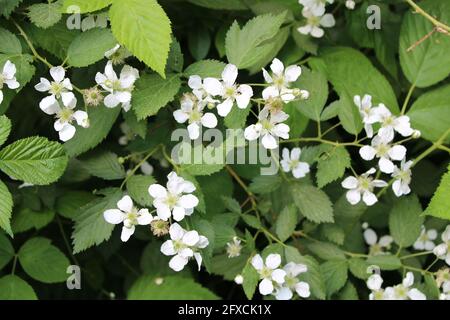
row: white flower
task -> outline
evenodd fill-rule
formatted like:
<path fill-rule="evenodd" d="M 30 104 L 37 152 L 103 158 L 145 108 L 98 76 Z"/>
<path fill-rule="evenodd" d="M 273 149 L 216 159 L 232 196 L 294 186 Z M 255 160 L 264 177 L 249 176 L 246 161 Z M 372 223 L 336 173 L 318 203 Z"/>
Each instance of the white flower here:
<path fill-rule="evenodd" d="M 402 282 L 402 283 L 393 287 L 387 287 L 385 290 L 386 300 L 426 300 L 426 296 L 422 292 L 415 288 L 411 288 L 414 283 L 414 276 L 412 272 L 408 272 Z"/>
<path fill-rule="evenodd" d="M 279 137 L 285 139 L 289 139 L 289 133 L 290 129 L 288 125 L 280 123 L 288 119 L 289 115 L 282 111 L 275 112 L 270 114 L 268 109 L 264 108 L 259 115 L 259 120 L 257 124 L 251 125 L 245 129 L 244 136 L 247 140 L 252 141 L 262 137 L 262 145 L 267 149 L 276 149 L 278 146 L 277 138 Z"/>
<path fill-rule="evenodd" d="M 318 16 L 322 16 L 325 12 L 325 7 L 327 2 L 331 4 L 335 1 L 333 0 L 299 0 L 299 3 L 310 10 L 314 15 Z"/>
<path fill-rule="evenodd" d="M 216 104 L 220 103 L 220 100 L 215 99 L 205 90 L 204 81 L 200 76 L 196 75 L 193 75 L 189 77 L 188 82 L 188 86 L 192 89 L 192 93 L 193 93 L 197 100 L 197 103 L 202 104 L 202 108 L 206 106 L 210 109 L 215 108 Z"/>
<path fill-rule="evenodd" d="M 307 8 L 305 7 L 302 12 L 303 16 L 307 19 L 307 24 L 297 29 L 299 32 L 305 35 L 312 34 L 310 35 L 316 38 L 322 38 L 325 32 L 321 27 L 330 28 L 335 25 L 335 20 L 332 14 L 316 15 Z"/>
<path fill-rule="evenodd" d="M 104 55 L 107 59 L 112 61 L 113 65 L 121 64 L 124 63 L 126 58 L 127 58 L 131 55 L 127 49 L 123 47 L 119 44 L 116 44 L 113 48 L 107 51 L 106 51 Z"/>
<path fill-rule="evenodd" d="M 169 262 L 169 267 L 177 272 L 181 271 L 187 264 L 190 258 L 194 257 L 198 265 L 198 270 L 200 270 L 202 261 L 202 257 L 198 250 L 205 248 L 210 244 L 207 238 L 198 234 L 196 230 L 188 231 L 182 228 L 178 223 L 175 223 L 170 226 L 169 232 L 171 240 L 168 240 L 163 243 L 161 247 L 161 252 L 167 256 L 173 256 Z"/>
<path fill-rule="evenodd" d="M 354 9 L 356 4 L 354 0 L 346 0 L 345 4 L 348 9 L 352 10 Z"/>
<path fill-rule="evenodd" d="M 159 184 L 152 184 L 149 188 L 149 193 L 154 199 L 153 204 L 157 210 L 157 214 L 161 220 L 167 221 L 172 216 L 176 221 L 180 221 L 187 215 L 191 215 L 199 202 L 198 198 L 194 195 L 190 194 L 196 190 L 194 184 L 178 176 L 175 172 L 171 172 L 168 176 L 167 189 Z"/>
<path fill-rule="evenodd" d="M 50 74 L 53 80 L 54 81 L 50 81 L 45 78 L 40 78 L 40 83 L 34 86 L 36 90 L 42 92 L 48 92 L 50 95 L 42 99 L 39 105 L 41 109 L 45 112 L 49 114 L 46 110 L 54 105 L 57 100 L 61 98 L 64 105 L 67 106 L 75 99 L 75 95 L 71 92 L 73 88 L 69 78 L 65 78 L 65 71 L 62 66 L 59 66 L 50 68 Z"/>
<path fill-rule="evenodd" d="M 243 276 L 240 274 L 239 274 L 234 278 L 234 282 L 239 285 L 243 284 L 244 280 Z"/>
<path fill-rule="evenodd" d="M 77 101 L 74 95 L 73 97 L 74 98 L 61 107 L 58 101 L 54 100 L 53 104 L 49 105 L 44 109 L 42 109 L 45 113 L 50 115 L 54 115 L 57 119 L 54 124 L 54 129 L 59 133 L 59 137 L 61 141 L 65 142 L 73 138 L 76 132 L 76 127 L 71 123 L 74 121 L 80 126 L 84 128 L 89 127 L 89 122 L 88 115 L 85 111 L 77 110 L 79 111 L 74 111 Z"/>
<path fill-rule="evenodd" d="M 433 241 L 437 239 L 437 230 L 433 229 L 426 230 L 425 226 L 422 225 L 421 229 L 421 233 L 417 240 L 416 241 L 413 246 L 415 250 L 423 250 L 430 251 L 434 249 L 435 245 Z"/>
<path fill-rule="evenodd" d="M 362 99 L 359 95 L 354 96 L 354 103 L 358 108 L 363 121 L 366 134 L 369 138 L 373 138 L 373 131 L 372 124 L 373 124 L 379 121 L 379 118 L 375 108 L 372 108 L 372 97 L 366 94 Z"/>
<path fill-rule="evenodd" d="M 369 251 L 369 255 L 381 255 L 386 253 L 385 250 L 389 250 L 393 241 L 392 237 L 388 235 L 382 236 L 378 241 L 378 237 L 376 233 L 373 229 L 369 228 L 367 223 L 363 223 L 363 229 L 365 229 L 363 235 L 365 240 L 367 244 L 370 248 Z"/>
<path fill-rule="evenodd" d="M 382 136 L 388 141 L 392 141 L 394 138 L 394 130 L 404 137 L 411 136 L 414 132 L 410 125 L 410 117 L 406 116 L 395 117 L 390 111 L 384 104 L 380 104 L 379 106 L 374 108 L 379 122 L 381 123 L 381 127 L 378 132 L 378 135 Z"/>
<path fill-rule="evenodd" d="M 299 274 L 307 272 L 307 266 L 302 264 L 297 264 L 290 261 L 283 269 L 286 274 L 284 280 L 285 280 L 283 285 L 275 290 L 275 296 L 277 300 L 290 300 L 293 296 L 293 292 L 297 292 L 298 295 L 303 298 L 308 298 L 310 295 L 310 287 L 308 283 L 299 280 L 298 277 Z"/>
<path fill-rule="evenodd" d="M 359 203 L 362 195 L 363 201 L 369 206 L 375 204 L 378 200 L 376 196 L 373 192 L 375 187 L 384 187 L 388 185 L 385 181 L 379 180 L 374 180 L 370 175 L 374 174 L 377 171 L 373 168 L 372 168 L 360 176 L 356 177 L 352 176 L 346 178 L 342 183 L 342 187 L 349 190 L 346 194 L 347 200 L 353 205 Z"/>
<path fill-rule="evenodd" d="M 0 104 L 2 103 L 3 99 L 3 95 L 2 88 L 3 90 L 3 85 L 7 85 L 9 89 L 17 89 L 20 85 L 17 81 L 15 76 L 16 72 L 16 66 L 11 61 L 7 60 L 4 65 L 1 73 L 0 74 Z"/>
<path fill-rule="evenodd" d="M 288 66 L 285 70 L 283 63 L 279 59 L 275 58 L 270 66 L 272 72 L 272 76 L 263 68 L 263 74 L 265 81 L 271 85 L 263 90 L 263 99 L 266 100 L 277 97 L 281 98 L 283 102 L 287 103 L 295 99 L 297 94 L 301 94 L 306 99 L 310 94 L 306 91 L 300 91 L 293 89 L 289 89 L 291 83 L 296 81 L 300 76 L 302 71 L 300 67 L 295 65 Z"/>
<path fill-rule="evenodd" d="M 274 290 L 274 283 L 278 285 L 282 285 L 285 281 L 286 271 L 279 268 L 281 261 L 281 256 L 278 254 L 269 254 L 266 258 L 264 262 L 261 256 L 258 254 L 253 257 L 251 262 L 253 267 L 257 270 L 260 276 L 261 281 L 259 284 L 259 291 L 262 295 L 266 295 L 271 294 Z"/>
<path fill-rule="evenodd" d="M 385 300 L 385 297 L 386 298 L 384 289 L 382 289 L 382 285 L 383 281 L 382 277 L 378 274 L 372 274 L 368 279 L 366 283 L 368 288 L 372 291 L 368 298 L 371 300 Z"/>
<path fill-rule="evenodd" d="M 181 100 L 181 108 L 173 112 L 173 116 L 178 123 L 185 123 L 186 121 L 190 124 L 187 127 L 190 139 L 195 140 L 200 136 L 200 130 L 202 126 L 209 128 L 215 128 L 218 122 L 216 117 L 213 113 L 207 112 L 205 114 L 203 110 L 205 105 L 196 99 L 195 96 L 189 94 L 185 94 Z"/>
<path fill-rule="evenodd" d="M 308 163 L 299 161 L 301 153 L 301 148 L 293 148 L 290 153 L 287 148 L 283 148 L 282 155 L 283 158 L 280 163 L 284 172 L 288 172 L 292 171 L 293 176 L 298 179 L 306 176 L 306 174 L 310 172 L 310 168 Z"/>
<path fill-rule="evenodd" d="M 123 67 L 119 78 L 115 72 L 111 61 L 108 61 L 106 65 L 104 74 L 97 72 L 95 79 L 96 83 L 109 93 L 104 99 L 105 106 L 112 109 L 121 103 L 124 110 L 127 111 L 131 108 L 131 92 L 134 87 L 134 82 L 139 78 L 139 74 L 138 70 L 130 66 L 126 65 Z"/>
<path fill-rule="evenodd" d="M 445 260 L 445 261 L 449 266 L 450 264 L 450 225 L 448 225 L 443 233 L 442 232 L 441 238 L 443 242 L 437 246 L 433 249 L 434 254 L 440 259 Z"/>
<path fill-rule="evenodd" d="M 114 209 L 106 210 L 103 215 L 105 220 L 109 223 L 114 224 L 119 224 L 123 222 L 123 226 L 121 236 L 121 240 L 124 242 L 129 241 L 128 240 L 135 230 L 135 225 L 148 225 L 152 222 L 153 218 L 147 209 L 142 209 L 138 210 L 133 204 L 132 199 L 128 196 L 124 196 L 117 204 L 118 209 Z"/>
<path fill-rule="evenodd" d="M 385 173 L 393 173 L 395 167 L 392 161 L 393 160 L 401 161 L 405 158 L 407 149 L 401 145 L 392 145 L 389 140 L 385 140 L 384 136 L 375 136 L 371 142 L 371 146 L 364 146 L 360 148 L 359 153 L 363 159 L 369 161 L 375 158 L 375 157 L 379 158 L 378 164 L 381 171 Z"/>
<path fill-rule="evenodd" d="M 233 241 L 232 242 L 228 242 L 227 245 L 226 251 L 228 255 L 228 258 L 232 258 L 240 256 L 242 248 L 241 243 L 241 242 L 237 237 L 233 237 Z"/>
<path fill-rule="evenodd" d="M 237 85 L 235 82 L 238 75 L 238 70 L 236 66 L 232 64 L 228 64 L 222 73 L 222 82 L 214 78 L 208 78 L 204 79 L 203 86 L 207 93 L 213 96 L 220 96 L 223 100 L 223 102 L 217 105 L 218 114 L 223 117 L 227 116 L 231 109 L 235 101 L 240 109 L 245 109 L 248 105 L 253 94 L 252 88 L 248 85 Z"/>
<path fill-rule="evenodd" d="M 140 171 L 145 175 L 152 175 L 154 171 L 154 169 L 152 165 L 147 161 L 145 161 L 141 164 L 140 169 Z"/>
<path fill-rule="evenodd" d="M 394 170 L 392 176 L 395 180 L 392 185 L 392 189 L 395 195 L 398 197 L 409 194 L 411 190 L 409 186 L 411 179 L 411 166 L 413 165 L 413 161 L 409 161 L 405 162 L 405 158 L 401 163 L 400 168 L 395 165 Z"/>

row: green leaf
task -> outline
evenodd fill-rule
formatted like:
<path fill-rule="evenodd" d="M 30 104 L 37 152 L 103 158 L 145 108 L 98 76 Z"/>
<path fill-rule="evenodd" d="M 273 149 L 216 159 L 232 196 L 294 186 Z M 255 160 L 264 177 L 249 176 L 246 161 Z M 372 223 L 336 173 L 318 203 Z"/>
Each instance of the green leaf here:
<path fill-rule="evenodd" d="M 37 185 L 47 185 L 54 182 L 59 179 L 64 172 L 67 165 L 68 159 L 62 146 L 56 142 L 51 142 L 42 137 L 32 137 L 23 139 L 17 141 L 0 151 L 0 169 L 12 178 Z"/>
<path fill-rule="evenodd" d="M 257 175 L 252 181 L 249 186 L 250 191 L 251 191 L 257 194 L 266 194 L 270 193 L 274 191 L 280 187 L 283 181 L 281 177 L 276 175 Z"/>
<path fill-rule="evenodd" d="M 127 1 L 114 1 L 110 9 L 109 14 L 112 31 L 117 40 L 139 59 L 161 75 L 165 79 L 165 67 L 169 52 L 171 41 L 171 22 L 164 11 L 156 0 L 129 0 Z"/>
<path fill-rule="evenodd" d="M 180 78 L 178 74 L 169 74 L 166 79 L 163 79 L 159 76 L 155 74 L 146 74 L 136 81 L 136 86 L 133 92 L 132 107 L 137 116 L 140 120 L 156 114 L 162 107 L 166 106 L 169 102 L 173 101 L 181 86 Z"/>
<path fill-rule="evenodd" d="M 281 26 L 285 19 L 286 13 L 284 12 L 277 15 L 268 14 L 258 16 L 247 22 L 241 30 L 236 20 L 229 30 L 226 37 L 226 54 L 229 62 L 235 65 L 240 69 L 250 68 L 257 63 L 260 56 L 254 53 L 264 49 L 267 44 L 266 42 L 276 36 Z"/>
<path fill-rule="evenodd" d="M 306 129 L 308 125 L 310 120 L 292 103 L 289 103 L 283 107 L 283 111 L 287 113 L 289 117 L 284 123 L 290 127 L 290 133 L 289 133 L 291 137 L 299 137 Z"/>
<path fill-rule="evenodd" d="M 310 97 L 306 100 L 297 100 L 291 103 L 303 114 L 307 117 L 313 120 L 317 121 L 321 121 L 321 115 L 323 108 L 324 108 L 328 98 L 328 85 L 326 77 L 322 72 L 314 70 L 310 70 L 306 68 L 302 68 L 302 74 L 300 77 L 292 86 L 293 87 L 308 91 L 310 93 Z"/>
<path fill-rule="evenodd" d="M 71 157 L 77 156 L 95 147 L 105 139 L 119 115 L 121 108 L 118 107 L 114 108 L 107 108 L 103 106 L 100 106 L 95 108 L 89 108 L 88 111 L 90 124 L 90 128 L 79 128 L 73 138 L 64 144 L 67 154 Z"/>
<path fill-rule="evenodd" d="M 323 50 L 321 60 L 324 64 L 324 68 L 322 71 L 326 73 L 328 79 L 341 98 L 341 108 L 339 116 L 346 131 L 352 134 L 356 134 L 360 132 L 362 128 L 362 122 L 357 108 L 353 102 L 353 97 L 356 95 L 370 94 L 373 98 L 373 104 L 384 103 L 393 113 L 398 114 L 399 109 L 395 94 L 391 86 L 384 76 L 373 66 L 369 59 L 360 52 L 354 49 L 343 47 L 335 47 Z"/>
<path fill-rule="evenodd" d="M 242 212 L 240 205 L 238 201 L 230 197 L 222 196 L 221 198 L 226 208 L 227 209 L 234 213 L 241 214 L 241 210 Z"/>
<path fill-rule="evenodd" d="M 334 244 L 343 245 L 344 243 L 345 237 L 345 233 L 344 229 L 340 226 L 336 224 L 322 224 L 321 227 L 321 235 L 330 241 L 336 243 Z"/>
<path fill-rule="evenodd" d="M 450 50 L 450 38 L 447 34 L 436 32 L 419 44 L 414 45 L 434 28 L 433 24 L 422 16 L 417 14 L 413 11 L 410 11 L 405 14 L 402 25 L 400 35 L 400 44 L 399 51 L 401 67 L 407 79 L 417 87 L 424 88 L 435 84 L 446 78 L 450 73 L 450 57 L 448 53 Z M 441 22 L 448 25 L 450 22 L 450 3 L 446 0 L 429 0 L 420 2 L 420 7 L 429 14 Z"/>
<path fill-rule="evenodd" d="M 28 208 L 23 208 L 14 214 L 12 222 L 12 229 L 15 234 L 27 231 L 33 228 L 36 230 L 39 230 L 43 228 L 53 221 L 55 214 L 55 212 L 51 210 L 42 210 L 38 212 L 32 210 Z"/>
<path fill-rule="evenodd" d="M 397 256 L 389 254 L 385 254 L 387 255 L 382 255 L 370 256 L 366 261 L 369 265 L 373 265 L 378 266 L 383 270 L 395 270 L 400 269 L 402 265 L 401 261 Z"/>
<path fill-rule="evenodd" d="M 350 167 L 351 163 L 350 155 L 345 147 L 338 147 L 330 145 L 322 145 L 321 148 L 322 153 L 318 160 L 316 178 L 317 176 L 317 183 L 319 188 L 323 188 L 324 186 L 342 177 L 345 173 L 345 169 Z"/>
<path fill-rule="evenodd" d="M 307 255 L 305 256 L 300 255 L 300 254 L 296 248 L 289 246 L 285 246 L 285 257 L 287 262 L 292 262 L 306 265 L 308 270 L 307 272 L 300 275 L 300 279 L 307 282 L 310 286 L 312 294 L 317 298 L 322 300 L 326 298 L 326 288 L 325 284 L 319 265 L 316 260 L 312 257 Z"/>
<path fill-rule="evenodd" d="M 259 281 L 259 274 L 249 261 L 248 261 L 243 270 L 242 271 L 243 281 L 242 286 L 244 290 L 246 297 L 250 300 L 251 300 L 254 294 Z"/>
<path fill-rule="evenodd" d="M 191 29 L 188 34 L 188 47 L 190 52 L 194 59 L 198 61 L 203 59 L 207 56 L 211 46 L 211 37 L 209 32 L 207 28 L 203 26 L 199 26 L 201 27 L 196 27 Z"/>
<path fill-rule="evenodd" d="M 85 205 L 90 202 L 96 198 L 92 193 L 83 191 L 68 191 L 70 192 L 65 192 L 62 196 L 58 197 L 56 201 L 56 212 L 60 215 L 64 217 L 69 219 L 74 220 L 82 213 L 80 209 Z"/>
<path fill-rule="evenodd" d="M 13 33 L 6 29 L 0 28 L 0 53 L 11 54 L 21 54 L 22 52 L 22 47 L 20 42 L 16 35 L 13 34 Z"/>
<path fill-rule="evenodd" d="M 1 116 L 0 117 L 0 146 L 4 144 L 6 141 L 10 133 L 11 129 L 11 122 L 8 117 L 7 117 L 3 115 Z"/>
<path fill-rule="evenodd" d="M 172 71 L 177 73 L 181 73 L 183 69 L 184 63 L 184 58 L 183 54 L 181 50 L 180 43 L 174 38 L 173 38 L 170 49 L 167 63 L 166 68 L 166 73 Z"/>
<path fill-rule="evenodd" d="M 233 281 L 235 277 L 239 274 L 241 274 L 243 269 L 248 261 L 249 255 L 240 253 L 242 255 L 230 259 L 227 254 L 217 255 L 212 258 L 211 269 L 211 273 L 222 276 L 226 280 Z"/>
<path fill-rule="evenodd" d="M 6 275 L 0 279 L 0 300 L 37 300 L 36 294 L 31 286 L 26 282 L 20 278 L 14 275 Z"/>
<path fill-rule="evenodd" d="M 347 282 L 348 274 L 347 275 L 348 269 L 347 262 L 344 260 L 332 260 L 324 263 L 320 266 L 320 270 L 323 275 L 325 282 L 327 290 L 327 294 L 329 297 L 344 287 L 345 283 Z"/>
<path fill-rule="evenodd" d="M 191 279 L 178 276 L 172 276 L 164 277 L 162 284 L 156 284 L 154 276 L 142 276 L 136 280 L 128 292 L 127 299 L 132 300 L 215 300 L 219 298 L 216 295 Z"/>
<path fill-rule="evenodd" d="M 105 210 L 117 208 L 117 203 L 122 196 L 122 192 L 118 189 L 113 189 L 104 197 L 95 199 L 84 206 L 80 209 L 81 213 L 76 217 L 74 230 L 72 235 L 74 250 L 74 254 L 81 252 L 95 245 L 99 245 L 104 241 L 109 239 L 114 228 L 114 225 L 107 223 L 104 219 L 103 214 Z"/>
<path fill-rule="evenodd" d="M 0 227 L 4 230 L 12 237 L 13 235 L 10 222 L 13 205 L 13 201 L 12 196 L 7 187 L 0 179 L 0 197 L 2 200 L 0 203 Z"/>
<path fill-rule="evenodd" d="M 417 99 L 410 109 L 407 114 L 410 118 L 412 127 L 421 131 L 421 136 L 426 139 L 432 142 L 436 142 L 450 127 L 450 100 L 447 98 L 450 94 L 450 84 L 424 94 Z M 450 138 L 448 135 L 445 142 L 450 144 Z"/>
<path fill-rule="evenodd" d="M 207 247 L 201 250 L 203 262 L 208 272 L 210 272 L 211 264 L 211 259 L 215 245 L 215 233 L 214 228 L 211 223 L 207 220 L 198 218 L 200 216 L 194 216 L 191 220 L 193 229 L 197 230 L 199 234 L 204 236 L 209 239 L 209 243 Z"/>
<path fill-rule="evenodd" d="M 367 280 L 370 275 L 367 270 L 369 266 L 369 264 L 364 260 L 360 258 L 352 258 L 348 260 L 349 266 L 349 268 L 352 274 L 359 279 L 363 280 Z"/>
<path fill-rule="evenodd" d="M 28 16 L 31 21 L 35 25 L 40 28 L 46 29 L 52 26 L 62 19 L 61 6 L 59 3 L 38 3 L 32 5 L 28 7 Z"/>
<path fill-rule="evenodd" d="M 122 165 L 119 163 L 118 156 L 114 153 L 107 151 L 102 150 L 98 151 L 95 151 L 84 157 L 80 159 L 81 164 L 84 169 L 88 171 L 91 175 L 107 180 L 114 180 L 123 179 L 125 176 L 125 171 Z"/>
<path fill-rule="evenodd" d="M 450 199 L 448 195 L 450 194 L 450 167 L 449 165 L 447 173 L 443 176 L 439 186 L 432 198 L 426 210 L 425 209 L 425 214 L 433 216 L 444 219 L 450 220 L 450 213 L 449 209 L 450 205 Z"/>
<path fill-rule="evenodd" d="M 77 7 L 78 7 L 79 11 L 78 13 L 87 13 L 96 11 L 104 8 L 110 5 L 115 0 L 64 0 L 63 9 L 62 7 L 62 12 L 67 13 L 72 13 L 75 11 L 71 10 L 67 10 L 69 9 L 73 9 Z"/>
<path fill-rule="evenodd" d="M 297 210 L 293 205 L 289 205 L 282 210 L 279 215 L 276 221 L 275 226 L 275 231 L 281 241 L 285 241 L 292 235 L 295 230 L 298 221 Z"/>
<path fill-rule="evenodd" d="M 147 134 L 147 120 L 138 120 L 134 112 L 123 112 L 122 114 L 125 121 L 131 131 L 131 133 L 139 136 L 143 139 L 145 139 Z"/>
<path fill-rule="evenodd" d="M 389 227 L 391 235 L 399 246 L 405 248 L 413 245 L 420 235 L 421 231 L 421 227 L 424 221 L 422 214 L 422 208 L 418 198 L 414 195 L 406 197 L 402 197 L 395 202 L 389 216 Z"/>
<path fill-rule="evenodd" d="M 151 176 L 145 175 L 147 176 L 141 175 L 134 175 L 128 179 L 126 184 L 127 190 L 131 198 L 139 204 L 143 206 L 152 206 L 153 200 L 148 191 L 150 185 L 156 183 L 155 179 Z"/>
<path fill-rule="evenodd" d="M 1 232 L 0 233 L 0 270 L 8 264 L 14 256 L 15 252 L 15 251 L 11 243 L 7 237 Z"/>
<path fill-rule="evenodd" d="M 247 118 L 250 113 L 251 108 L 249 107 L 242 109 L 234 107 L 235 108 L 232 108 L 229 114 L 224 118 L 224 122 L 227 128 L 234 129 L 240 129 L 244 127 L 246 123 Z"/>
<path fill-rule="evenodd" d="M 18 258 L 21 265 L 25 272 L 34 279 L 46 283 L 53 283 L 64 282 L 67 278 L 67 268 L 70 264 L 69 260 L 66 257 L 59 249 L 51 244 L 51 240 L 40 237 L 30 238 L 25 244 L 23 244 L 18 253 Z"/>
<path fill-rule="evenodd" d="M 326 193 L 312 186 L 308 185 L 296 184 L 291 185 L 291 193 L 295 204 L 303 215 L 309 220 L 313 222 L 320 223 L 327 222 L 331 223 L 334 222 L 332 204 Z"/>
<path fill-rule="evenodd" d="M 94 28 L 80 34 L 73 40 L 68 49 L 67 54 L 67 63 L 72 66 L 77 67 L 86 67 L 104 58 L 104 53 L 115 46 L 117 42 L 109 29 L 103 28 Z"/>
<path fill-rule="evenodd" d="M 350 282 L 347 282 L 343 289 L 339 292 L 339 296 L 338 299 L 341 300 L 358 300 L 358 294 L 356 289 L 354 285 L 349 281 Z"/>
<path fill-rule="evenodd" d="M 216 60 L 204 60 L 193 63 L 185 69 L 184 74 L 187 78 L 194 75 L 197 75 L 203 78 L 209 77 L 220 78 L 223 71 L 226 65 L 226 64 L 220 61 Z"/>
<path fill-rule="evenodd" d="M 8 18 L 9 18 L 10 15 L 14 10 L 23 0 L 0 0 L 0 5 L 1 3 L 0 10 L 0 14 Z"/>
<path fill-rule="evenodd" d="M 345 260 L 345 255 L 343 251 L 337 246 L 333 244 L 329 243 L 316 241 L 311 241 L 313 242 L 308 242 L 306 246 L 307 246 L 308 250 L 309 250 L 320 258 L 324 260 Z"/>
<path fill-rule="evenodd" d="M 242 214 L 241 217 L 243 220 L 247 225 L 256 229 L 260 229 L 261 227 L 261 223 L 258 219 L 258 218 L 252 215 L 248 214 Z"/>

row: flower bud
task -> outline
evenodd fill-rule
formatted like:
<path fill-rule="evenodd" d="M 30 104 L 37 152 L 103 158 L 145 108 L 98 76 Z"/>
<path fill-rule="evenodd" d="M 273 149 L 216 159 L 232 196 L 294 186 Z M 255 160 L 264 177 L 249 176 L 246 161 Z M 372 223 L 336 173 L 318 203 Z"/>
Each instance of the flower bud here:
<path fill-rule="evenodd" d="M 159 285 L 163 284 L 164 280 L 165 279 L 161 277 L 157 277 L 156 279 L 155 277 L 155 284 L 159 286 Z"/>
<path fill-rule="evenodd" d="M 244 279 L 242 275 L 238 274 L 234 279 L 234 282 L 239 285 L 241 285 L 243 283 Z"/>
<path fill-rule="evenodd" d="M 345 4 L 348 9 L 353 10 L 355 7 L 355 1 L 353 0 L 347 0 Z"/>
<path fill-rule="evenodd" d="M 413 138 L 416 139 L 420 138 L 421 136 L 421 131 L 417 130 L 414 130 L 413 134 L 412 135 Z"/>
<path fill-rule="evenodd" d="M 122 157 L 118 157 L 118 162 L 119 164 L 123 164 L 125 161 L 126 160 Z"/>

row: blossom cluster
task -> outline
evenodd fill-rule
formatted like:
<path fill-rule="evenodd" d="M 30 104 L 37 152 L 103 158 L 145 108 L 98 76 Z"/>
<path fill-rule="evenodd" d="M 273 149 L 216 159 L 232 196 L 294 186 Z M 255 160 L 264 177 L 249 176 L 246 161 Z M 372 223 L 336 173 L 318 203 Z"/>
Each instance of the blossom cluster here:
<path fill-rule="evenodd" d="M 104 73 L 98 72 L 95 77 L 97 86 L 82 91 L 74 87 L 69 78 L 66 77 L 66 71 L 63 66 L 50 67 L 50 71 L 51 81 L 45 78 L 41 78 L 39 83 L 35 85 L 35 89 L 40 92 L 47 92 L 48 96 L 44 97 L 39 104 L 40 109 L 45 113 L 55 117 L 54 129 L 59 133 L 59 137 L 61 141 L 66 142 L 73 138 L 76 132 L 76 127 L 72 124 L 75 122 L 80 126 L 84 128 L 89 128 L 89 120 L 87 110 L 75 110 L 77 103 L 77 99 L 73 91 L 75 89 L 83 93 L 84 101 L 87 106 L 97 106 L 103 101 L 105 106 L 109 108 L 115 108 L 120 104 L 125 111 L 129 110 L 131 106 L 131 93 L 134 87 L 134 83 L 139 77 L 139 73 L 137 69 L 127 65 L 123 67 L 118 77 L 112 65 L 122 63 L 129 54 L 118 45 L 105 53 L 105 57 L 109 59 L 106 65 Z"/>
<path fill-rule="evenodd" d="M 15 75 L 16 73 L 16 67 L 14 63 L 13 63 L 9 60 L 7 60 L 3 66 L 0 75 L 0 105 L 3 101 L 4 97 L 2 90 L 4 85 L 5 85 L 10 89 L 15 89 L 19 88 L 20 85 L 16 79 Z"/>
<path fill-rule="evenodd" d="M 103 215 L 105 220 L 109 223 L 114 224 L 123 224 L 121 236 L 121 241 L 127 242 L 134 232 L 137 225 L 150 225 L 154 234 L 158 236 L 163 236 L 169 234 L 170 240 L 165 241 L 161 247 L 161 251 L 165 256 L 173 256 L 169 262 L 169 267 L 178 272 L 182 270 L 187 264 L 190 258 L 194 258 L 197 262 L 200 270 L 202 261 L 202 257 L 199 250 L 207 247 L 209 243 L 208 239 L 194 230 L 189 231 L 184 229 L 176 222 L 172 223 L 172 218 L 178 222 L 182 221 L 186 216 L 190 216 L 199 202 L 198 198 L 192 194 L 196 189 L 193 183 L 178 176 L 175 172 L 171 172 L 168 176 L 168 181 L 166 187 L 159 184 L 153 184 L 149 186 L 148 193 L 153 199 L 153 205 L 156 209 L 156 216 L 152 216 L 148 209 L 139 209 L 135 207 L 131 198 L 126 194 L 117 204 L 117 209 L 110 209 L 105 211 Z"/>
<path fill-rule="evenodd" d="M 379 171 L 390 175 L 393 180 L 392 189 L 395 195 L 399 197 L 410 193 L 411 169 L 414 161 L 406 161 L 407 148 L 399 142 L 394 142 L 395 134 L 397 133 L 404 137 L 416 138 L 420 136 L 420 132 L 411 128 L 409 117 L 405 115 L 395 116 L 383 103 L 376 106 L 372 106 L 372 98 L 369 94 L 363 97 L 357 96 L 354 97 L 354 103 L 358 108 L 361 115 L 367 137 L 372 139 L 371 144 L 360 148 L 359 153 L 362 159 L 369 161 L 377 158 Z M 342 187 L 349 190 L 346 194 L 347 200 L 354 205 L 363 200 L 366 205 L 371 206 L 375 204 L 378 200 L 374 192 L 374 188 L 386 187 L 390 184 L 382 180 L 371 177 L 378 171 L 374 168 L 372 168 L 360 176 L 350 176 L 343 180 Z M 374 137 L 374 126 L 378 127 L 377 133 Z M 396 165 L 393 161 L 400 161 L 400 166 Z"/>
<path fill-rule="evenodd" d="M 324 28 L 329 28 L 334 27 L 336 23 L 334 17 L 331 13 L 326 13 L 326 5 L 334 3 L 334 0 L 299 0 L 299 4 L 303 5 L 302 15 L 306 20 L 306 24 L 302 26 L 297 29 L 301 34 L 308 35 L 310 34 L 312 37 L 319 38 L 323 37 L 325 33 Z"/>
<path fill-rule="evenodd" d="M 414 276 L 412 272 L 407 272 L 406 276 L 400 284 L 393 286 L 382 288 L 382 285 L 384 281 L 380 274 L 375 274 L 371 275 L 367 281 L 367 287 L 371 290 L 371 294 L 369 296 L 369 300 L 426 300 L 426 296 L 418 289 L 413 287 L 414 283 Z"/>
<path fill-rule="evenodd" d="M 310 288 L 309 284 L 303 281 L 299 280 L 298 276 L 303 273 L 307 272 L 307 266 L 302 264 L 297 264 L 293 262 L 289 262 L 285 266 L 281 268 L 281 256 L 278 254 L 269 254 L 264 261 L 259 253 L 252 258 L 251 263 L 260 276 L 259 291 L 262 295 L 273 295 L 278 300 L 288 300 L 292 299 L 295 292 L 302 298 L 308 298 L 310 295 Z M 238 277 L 237 282 L 240 280 Z"/>

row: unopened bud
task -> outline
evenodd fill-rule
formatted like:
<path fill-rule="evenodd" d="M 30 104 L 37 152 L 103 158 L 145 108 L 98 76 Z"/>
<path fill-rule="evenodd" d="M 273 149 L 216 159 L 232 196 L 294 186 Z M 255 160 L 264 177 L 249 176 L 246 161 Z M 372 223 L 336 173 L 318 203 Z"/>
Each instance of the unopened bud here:
<path fill-rule="evenodd" d="M 126 160 L 122 157 L 118 157 L 118 162 L 119 164 L 123 164 L 125 161 Z"/>
<path fill-rule="evenodd" d="M 413 138 L 416 139 L 420 138 L 421 136 L 421 131 L 417 130 L 414 130 L 413 134 L 412 135 Z"/>
<path fill-rule="evenodd" d="M 300 95 L 299 93 L 300 98 L 305 100 L 309 99 L 310 94 L 309 91 L 305 90 L 300 90 Z"/>
<path fill-rule="evenodd" d="M 348 9 L 353 10 L 355 7 L 355 1 L 353 0 L 347 0 L 345 4 Z"/>
<path fill-rule="evenodd" d="M 157 277 L 156 279 L 155 277 L 155 284 L 159 286 L 159 285 L 163 284 L 164 280 L 165 279 L 161 277 Z"/>
<path fill-rule="evenodd" d="M 234 282 L 239 285 L 243 284 L 244 279 L 242 275 L 238 274 L 234 279 Z"/>

